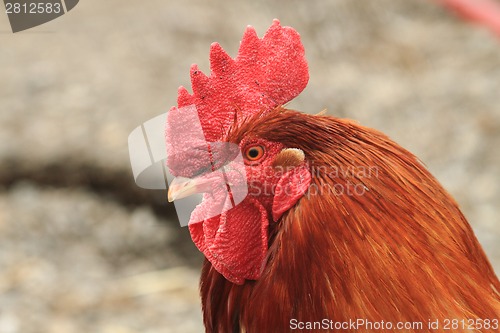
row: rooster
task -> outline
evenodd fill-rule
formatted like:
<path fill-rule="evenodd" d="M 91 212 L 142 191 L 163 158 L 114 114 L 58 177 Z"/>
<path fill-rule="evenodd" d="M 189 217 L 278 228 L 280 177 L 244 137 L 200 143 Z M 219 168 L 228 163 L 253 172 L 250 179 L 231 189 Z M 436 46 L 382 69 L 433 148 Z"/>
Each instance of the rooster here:
<path fill-rule="evenodd" d="M 299 35 L 293 28 L 281 26 L 277 19 L 262 38 L 258 38 L 253 28 L 247 27 L 237 56 L 234 60 L 216 43 L 212 44 L 210 55 L 211 76 L 206 76 L 195 65 L 191 68 L 192 94 L 180 87 L 177 106 L 167 114 L 166 137 L 168 155 L 167 166 L 175 178 L 169 186 L 169 201 L 185 198 L 195 193 L 203 193 L 203 199 L 192 213 L 189 228 L 194 243 L 205 256 L 200 285 L 205 332 L 373 332 L 500 332 L 500 282 L 467 221 L 454 200 L 416 157 L 381 133 L 353 122 L 322 114 L 312 115 L 288 109 L 284 106 L 304 89 L 308 80 L 308 69 Z M 230 172 L 219 173 L 238 153 L 242 159 L 241 168 L 235 167 L 232 172 L 244 176 L 245 197 L 238 201 Z M 196 138 L 185 133 L 198 121 L 201 134 Z M 237 150 L 217 148 L 226 143 Z"/>

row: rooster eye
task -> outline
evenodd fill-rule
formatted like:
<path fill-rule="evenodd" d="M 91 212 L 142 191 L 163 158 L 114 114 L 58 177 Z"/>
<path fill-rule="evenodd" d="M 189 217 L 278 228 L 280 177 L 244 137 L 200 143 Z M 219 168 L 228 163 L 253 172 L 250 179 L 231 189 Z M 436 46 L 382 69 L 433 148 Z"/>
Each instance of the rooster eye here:
<path fill-rule="evenodd" d="M 250 146 L 252 147 L 248 147 L 245 151 L 245 158 L 250 161 L 256 161 L 260 159 L 264 154 L 264 148 L 261 146 Z"/>

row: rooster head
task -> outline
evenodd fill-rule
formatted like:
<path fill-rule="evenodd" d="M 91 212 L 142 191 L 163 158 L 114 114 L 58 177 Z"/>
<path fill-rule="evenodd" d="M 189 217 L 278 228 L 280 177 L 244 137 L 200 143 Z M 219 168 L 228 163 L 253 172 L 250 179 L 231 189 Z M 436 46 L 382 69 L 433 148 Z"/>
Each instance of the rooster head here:
<path fill-rule="evenodd" d="M 166 129 L 167 167 L 176 178 L 169 185 L 169 201 L 178 199 L 197 193 L 203 193 L 203 199 L 190 215 L 189 228 L 193 241 L 218 272 L 231 282 L 241 285 L 246 280 L 255 280 L 260 277 L 266 261 L 270 223 L 274 223 L 304 195 L 311 181 L 303 150 L 250 135 L 253 124 L 261 117 L 273 112 L 280 112 L 281 106 L 297 96 L 306 86 L 308 79 L 308 68 L 299 34 L 291 27 L 282 27 L 277 19 L 260 40 L 251 26 L 246 29 L 237 56 L 233 60 L 217 43 L 211 44 L 210 61 L 211 74 L 207 77 L 194 64 L 191 68 L 192 95 L 184 87 L 179 88 L 178 107 L 173 107 L 167 115 Z"/>

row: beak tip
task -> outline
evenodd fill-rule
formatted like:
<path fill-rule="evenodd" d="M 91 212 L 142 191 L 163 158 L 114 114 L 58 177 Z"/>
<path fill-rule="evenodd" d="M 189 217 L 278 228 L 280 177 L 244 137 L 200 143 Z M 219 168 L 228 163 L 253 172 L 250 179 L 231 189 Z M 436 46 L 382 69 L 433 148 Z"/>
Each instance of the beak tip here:
<path fill-rule="evenodd" d="M 167 198 L 168 202 L 172 202 L 178 199 L 182 199 L 195 194 L 202 193 L 206 192 L 210 190 L 212 186 L 210 182 L 206 182 L 202 179 L 196 178 L 191 179 L 183 177 L 176 177 L 169 185 L 168 194 Z"/>
<path fill-rule="evenodd" d="M 169 189 L 167 197 L 168 202 L 173 202 L 177 197 L 176 192 L 171 190 L 172 189 Z"/>

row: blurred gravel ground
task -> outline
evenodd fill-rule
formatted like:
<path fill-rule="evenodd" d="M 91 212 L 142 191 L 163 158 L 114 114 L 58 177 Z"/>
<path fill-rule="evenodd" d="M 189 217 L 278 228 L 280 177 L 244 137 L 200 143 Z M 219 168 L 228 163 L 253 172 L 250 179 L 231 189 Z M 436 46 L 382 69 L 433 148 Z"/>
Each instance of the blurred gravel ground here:
<path fill-rule="evenodd" d="M 207 73 L 209 44 L 217 40 L 234 57 L 246 24 L 252 24 L 261 36 L 275 17 L 300 31 L 312 74 L 308 88 L 289 106 L 314 113 L 327 108 L 330 114 L 351 118 L 382 131 L 420 157 L 458 201 L 499 273 L 500 267 L 500 113 L 498 98 L 500 83 L 500 40 L 481 28 L 463 22 L 426 0 L 380 0 L 376 2 L 341 0 L 319 2 L 283 1 L 159 1 L 137 2 L 85 0 L 68 14 L 43 26 L 18 34 L 10 34 L 6 14 L 0 16 L 0 333 L 77 332 L 118 333 L 151 332 L 202 332 L 197 289 L 201 257 L 172 217 L 172 208 L 163 203 L 164 197 L 135 188 L 129 166 L 126 142 L 130 130 L 175 105 L 178 85 L 189 86 L 189 67 L 194 61 Z"/>

